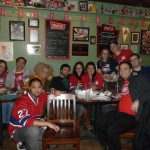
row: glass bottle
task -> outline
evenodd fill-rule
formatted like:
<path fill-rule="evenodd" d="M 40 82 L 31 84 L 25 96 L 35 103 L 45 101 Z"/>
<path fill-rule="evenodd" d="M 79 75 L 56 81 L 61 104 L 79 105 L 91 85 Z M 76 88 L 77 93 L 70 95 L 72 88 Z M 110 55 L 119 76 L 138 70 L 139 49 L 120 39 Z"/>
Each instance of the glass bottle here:
<path fill-rule="evenodd" d="M 103 3 L 101 6 L 101 13 L 104 13 Z"/>
<path fill-rule="evenodd" d="M 93 12 L 96 12 L 96 5 L 94 1 L 93 6 Z"/>

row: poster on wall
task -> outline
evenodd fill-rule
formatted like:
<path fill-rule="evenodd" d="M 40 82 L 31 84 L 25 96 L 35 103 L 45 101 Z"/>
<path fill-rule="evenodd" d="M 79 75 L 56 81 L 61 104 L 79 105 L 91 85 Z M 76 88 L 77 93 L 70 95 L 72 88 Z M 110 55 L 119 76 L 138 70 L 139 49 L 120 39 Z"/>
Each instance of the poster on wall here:
<path fill-rule="evenodd" d="M 140 53 L 143 54 L 150 54 L 150 30 L 142 30 L 141 33 L 141 49 Z"/>
<path fill-rule="evenodd" d="M 103 24 L 102 26 L 97 26 L 97 57 L 101 56 L 100 55 L 100 53 L 102 49 L 107 47 L 108 48 L 110 47 L 109 44 L 112 40 L 117 40 L 118 42 L 118 39 L 120 31 L 118 30 L 113 26 Z"/>
<path fill-rule="evenodd" d="M 13 51 L 13 42 L 0 42 L 0 59 L 2 59 L 6 61 L 13 61 L 14 60 Z"/>

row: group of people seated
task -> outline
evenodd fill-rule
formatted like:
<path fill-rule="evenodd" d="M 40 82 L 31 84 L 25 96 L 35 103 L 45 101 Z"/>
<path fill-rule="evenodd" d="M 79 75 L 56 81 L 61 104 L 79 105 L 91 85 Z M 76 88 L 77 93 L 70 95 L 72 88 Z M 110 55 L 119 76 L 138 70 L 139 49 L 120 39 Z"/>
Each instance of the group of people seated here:
<path fill-rule="evenodd" d="M 97 65 L 92 61 L 87 63 L 85 68 L 83 62 L 79 61 L 75 63 L 72 73 L 70 74 L 71 68 L 69 64 L 62 64 L 60 67 L 60 75 L 55 77 L 53 68 L 51 65 L 41 62 L 35 65 L 34 71 L 24 68 L 27 62 L 24 57 L 18 57 L 16 60 L 16 68 L 10 72 L 7 71 L 7 64 L 4 60 L 0 60 L 0 88 L 5 87 L 12 91 L 27 91 L 27 93 L 20 96 L 15 104 L 13 103 L 3 103 L 2 107 L 3 123 L 9 123 L 9 134 L 12 139 L 16 141 L 25 142 L 26 149 L 35 150 L 41 150 L 42 138 L 44 131 L 42 127 L 46 126 L 55 130 L 56 132 L 60 130 L 59 126 L 49 123 L 45 120 L 41 120 L 44 110 L 44 106 L 47 101 L 47 93 L 58 96 L 64 93 L 74 93 L 76 87 L 84 89 L 101 90 L 106 83 L 106 86 L 111 82 L 119 82 L 121 89 L 119 94 L 120 100 L 118 107 L 114 110 L 108 112 L 96 118 L 93 125 L 96 133 L 104 150 L 108 144 L 110 150 L 121 150 L 120 139 L 120 134 L 121 134 L 135 127 L 140 118 L 145 102 L 150 101 L 150 90 L 149 77 L 150 73 L 145 68 L 141 66 L 141 59 L 139 55 L 133 53 L 129 50 L 120 50 L 117 41 L 111 41 L 110 48 L 105 48 L 101 50 L 100 59 L 97 63 Z M 84 105 L 80 104 L 76 104 L 76 114 L 78 122 L 82 114 L 84 117 Z M 86 117 L 85 124 L 86 128 L 90 128 L 90 116 Z"/>

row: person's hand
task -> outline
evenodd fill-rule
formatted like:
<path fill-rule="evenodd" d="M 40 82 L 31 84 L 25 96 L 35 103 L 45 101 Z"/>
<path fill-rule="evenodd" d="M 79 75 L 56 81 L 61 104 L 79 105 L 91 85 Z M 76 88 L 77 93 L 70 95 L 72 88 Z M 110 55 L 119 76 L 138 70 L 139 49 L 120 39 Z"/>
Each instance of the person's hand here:
<path fill-rule="evenodd" d="M 48 127 L 55 130 L 55 132 L 58 132 L 60 129 L 60 127 L 52 123 L 48 123 Z"/>
<path fill-rule="evenodd" d="M 115 97 L 120 99 L 122 96 L 122 94 L 121 93 L 117 93 L 115 96 Z"/>
<path fill-rule="evenodd" d="M 91 83 L 90 88 L 92 88 L 93 91 L 97 90 L 96 89 L 96 85 L 92 84 Z"/>
<path fill-rule="evenodd" d="M 139 105 L 139 100 L 135 100 L 132 104 L 131 106 L 131 110 L 137 113 Z"/>

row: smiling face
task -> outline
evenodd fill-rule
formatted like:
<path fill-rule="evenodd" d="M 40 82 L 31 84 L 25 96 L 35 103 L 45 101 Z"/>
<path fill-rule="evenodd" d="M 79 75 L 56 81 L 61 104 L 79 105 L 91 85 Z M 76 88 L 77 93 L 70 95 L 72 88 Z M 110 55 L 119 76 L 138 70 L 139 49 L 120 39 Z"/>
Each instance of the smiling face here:
<path fill-rule="evenodd" d="M 29 87 L 29 91 L 33 98 L 38 98 L 42 92 L 42 86 L 40 82 L 38 81 L 34 81 L 34 83 L 33 81 Z"/>
<path fill-rule="evenodd" d="M 90 77 L 91 76 L 94 74 L 95 70 L 94 66 L 92 65 L 88 65 L 87 69 L 86 70 Z"/>
<path fill-rule="evenodd" d="M 5 63 L 1 62 L 0 65 L 0 74 L 4 73 L 6 71 L 6 67 Z"/>
<path fill-rule="evenodd" d="M 63 67 L 61 71 L 61 75 L 64 77 L 67 77 L 68 76 L 70 72 L 70 68 L 66 67 Z"/>
<path fill-rule="evenodd" d="M 83 70 L 82 66 L 79 64 L 75 67 L 77 68 L 75 69 L 78 75 L 80 76 Z"/>
<path fill-rule="evenodd" d="M 46 77 L 47 79 L 48 75 L 49 71 L 47 67 L 44 67 L 42 71 L 40 72 L 40 76 L 45 79 Z"/>
<path fill-rule="evenodd" d="M 107 60 L 109 56 L 109 51 L 107 49 L 103 49 L 101 53 L 101 56 L 103 61 L 107 61 Z"/>
<path fill-rule="evenodd" d="M 131 75 L 132 71 L 132 70 L 129 66 L 128 64 L 124 63 L 120 65 L 119 68 L 119 72 L 121 77 L 125 80 Z"/>
<path fill-rule="evenodd" d="M 113 43 L 111 45 L 110 43 L 110 48 L 113 53 L 116 54 L 118 51 L 118 45 Z"/>
<path fill-rule="evenodd" d="M 25 67 L 26 63 L 24 59 L 21 58 L 17 60 L 19 61 L 16 62 L 16 69 L 18 72 L 23 70 Z"/>
<path fill-rule="evenodd" d="M 134 55 L 130 57 L 130 62 L 132 65 L 134 70 L 135 67 L 135 69 L 141 66 L 140 64 L 141 62 L 141 58 L 138 58 L 138 57 Z"/>

